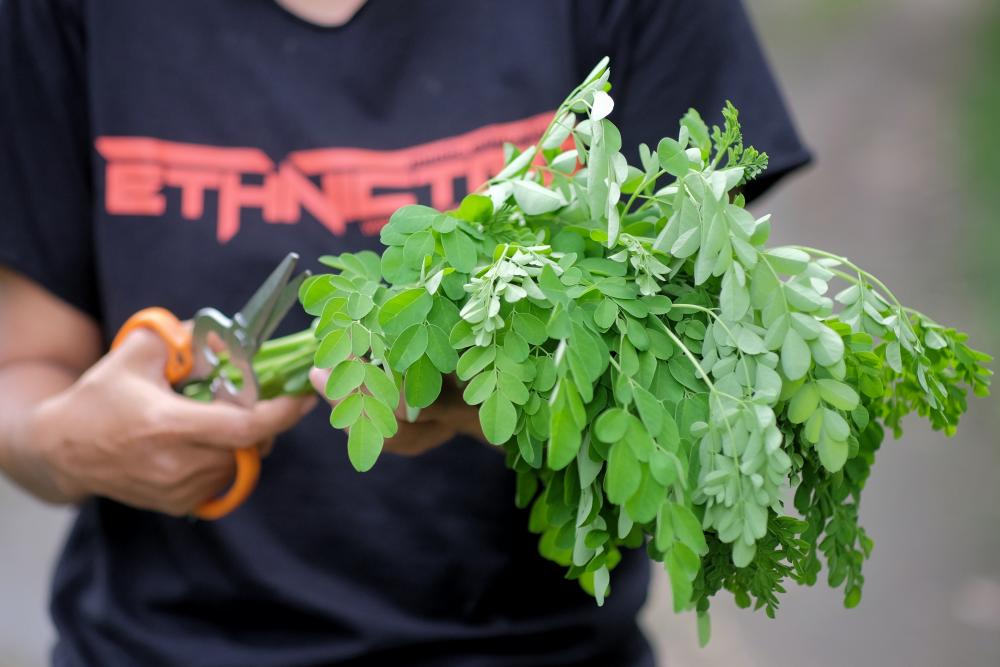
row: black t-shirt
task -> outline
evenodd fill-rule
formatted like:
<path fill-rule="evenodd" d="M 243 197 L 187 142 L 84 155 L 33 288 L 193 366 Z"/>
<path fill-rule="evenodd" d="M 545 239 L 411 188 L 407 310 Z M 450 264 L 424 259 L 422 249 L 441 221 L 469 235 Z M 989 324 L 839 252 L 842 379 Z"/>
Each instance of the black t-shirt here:
<path fill-rule="evenodd" d="M 743 10 L 736 0 L 443 2 L 370 0 L 346 26 L 322 29 L 296 18 L 269 0 L 0 0 L 0 259 L 97 320 L 108 338 L 134 310 L 160 304 L 185 317 L 204 304 L 232 312 L 286 251 L 297 250 L 310 264 L 321 254 L 377 247 L 377 231 L 392 209 L 414 201 L 446 208 L 500 167 L 503 142 L 532 143 L 558 103 L 604 53 L 612 56 L 614 118 L 628 147 L 674 133 L 682 112 L 695 105 L 711 123 L 727 98 L 741 109 L 748 141 L 769 152 L 772 166 L 764 185 L 807 160 Z M 302 667 L 327 664 L 432 666 L 650 665 L 653 661 L 634 619 L 647 594 L 648 562 L 644 553 L 628 553 L 613 574 L 611 597 L 602 609 L 539 554 L 524 513 L 513 508 L 513 480 L 496 451 L 459 439 L 415 459 L 384 455 L 372 471 L 359 475 L 349 465 L 342 436 L 318 409 L 278 443 L 249 502 L 223 521 L 195 522 L 132 509 L 101 498 L 84 502 L 55 574 L 51 606 L 59 637 L 53 663 L 64 666 Z M 293 311 L 279 333 L 305 328 L 309 319 Z"/>

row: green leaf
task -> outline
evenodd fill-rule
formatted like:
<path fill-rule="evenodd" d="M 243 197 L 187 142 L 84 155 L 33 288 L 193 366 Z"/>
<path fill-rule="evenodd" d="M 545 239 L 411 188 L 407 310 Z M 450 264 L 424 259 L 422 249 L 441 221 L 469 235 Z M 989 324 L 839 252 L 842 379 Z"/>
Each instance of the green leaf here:
<path fill-rule="evenodd" d="M 817 381 L 819 393 L 823 400 L 836 408 L 846 411 L 852 410 L 858 406 L 860 398 L 856 391 L 846 384 L 830 379 L 821 379 Z"/>
<path fill-rule="evenodd" d="M 826 325 L 822 325 L 817 339 L 810 344 L 812 355 L 817 364 L 826 367 L 833 366 L 843 359 L 845 350 L 843 341 L 840 335 Z"/>
<path fill-rule="evenodd" d="M 903 374 L 903 369 L 900 345 L 898 341 L 892 341 L 886 345 L 885 352 L 885 356 L 886 362 L 892 370 L 899 374 Z"/>
<path fill-rule="evenodd" d="M 374 307 L 374 303 L 371 297 L 366 294 L 359 292 L 353 292 L 348 299 L 347 312 L 350 317 L 356 320 L 360 320 L 366 316 Z"/>
<path fill-rule="evenodd" d="M 674 541 L 674 531 L 671 519 L 670 505 L 670 501 L 665 499 L 662 503 L 657 513 L 654 540 L 656 548 L 661 551 L 667 551 Z"/>
<path fill-rule="evenodd" d="M 515 430 L 517 422 L 517 415 L 513 404 L 506 398 L 498 393 L 494 393 L 479 408 L 480 423 L 485 436 L 490 443 L 497 445 L 505 444 L 512 436 Z"/>
<path fill-rule="evenodd" d="M 469 405 L 477 405 L 485 401 L 495 391 L 497 374 L 492 371 L 481 373 L 473 378 L 466 387 L 463 393 L 463 400 Z"/>
<path fill-rule="evenodd" d="M 419 272 L 408 266 L 406 256 L 402 247 L 395 247 L 391 246 L 386 248 L 382 255 L 381 266 L 381 272 L 384 277 L 389 283 L 396 284 L 401 284 L 413 282 L 419 278 Z"/>
<path fill-rule="evenodd" d="M 554 470 L 559 470 L 565 467 L 576 458 L 581 446 L 581 434 L 569 409 L 561 406 L 552 409 L 550 425 L 550 438 L 548 450 L 548 466 Z"/>
<path fill-rule="evenodd" d="M 683 556 L 678 555 L 686 548 L 683 544 L 676 545 L 666 553 L 664 563 L 670 579 L 674 611 L 678 613 L 687 608 L 690 603 L 693 590 L 692 582 L 693 576 L 689 577 L 688 573 L 685 568 Z"/>
<path fill-rule="evenodd" d="M 858 587 L 852 587 L 847 590 L 844 601 L 845 608 L 850 609 L 857 607 L 861 600 L 862 593 L 862 589 Z"/>
<path fill-rule="evenodd" d="M 518 155 L 507 164 L 495 177 L 497 180 L 508 179 L 517 175 L 527 169 L 535 156 L 537 148 L 533 145 Z"/>
<path fill-rule="evenodd" d="M 692 143 L 701 150 L 703 159 L 708 157 L 711 146 L 708 127 L 702 119 L 699 113 L 695 109 L 691 108 L 686 113 L 681 120 L 681 126 L 687 128 Z"/>
<path fill-rule="evenodd" d="M 442 214 L 436 218 L 432 224 L 432 229 L 436 231 L 440 234 L 446 234 L 456 229 L 459 223 L 459 219 L 450 215 Z"/>
<path fill-rule="evenodd" d="M 314 357 L 314 365 L 319 368 L 332 368 L 348 357 L 351 353 L 351 337 L 346 329 L 336 329 L 324 336 L 317 348 Z"/>
<path fill-rule="evenodd" d="M 804 376 L 811 366 L 811 357 L 809 349 L 799 333 L 793 329 L 789 329 L 782 345 L 780 354 L 782 367 L 785 375 L 789 380 L 796 380 Z"/>
<path fill-rule="evenodd" d="M 360 386 L 365 376 L 364 364 L 358 360 L 348 359 L 339 363 L 331 372 L 325 388 L 325 395 L 332 400 L 339 400 Z"/>
<path fill-rule="evenodd" d="M 527 180 L 512 181 L 514 199 L 525 215 L 540 215 L 554 211 L 566 205 L 566 199 L 559 193 L 544 187 L 533 181 Z"/>
<path fill-rule="evenodd" d="M 329 299 L 336 291 L 328 275 L 319 275 L 308 278 L 303 284 L 300 289 L 300 301 L 304 309 L 308 314 L 316 316 L 321 314 L 326 303 Z"/>
<path fill-rule="evenodd" d="M 348 439 L 348 450 L 349 458 L 354 468 L 360 472 L 364 472 L 372 468 L 382 450 L 384 439 L 382 435 L 373 423 L 369 419 L 362 418 L 357 420 L 350 429 Z"/>
<path fill-rule="evenodd" d="M 815 410 L 806 422 L 802 433 L 808 442 L 815 443 L 819 440 L 822 432 L 823 418 L 826 410 Z"/>
<path fill-rule="evenodd" d="M 436 368 L 442 373 L 450 373 L 455 370 L 458 359 L 458 354 L 450 342 L 447 334 L 438 326 L 431 324 L 426 327 L 428 338 L 426 353 Z"/>
<path fill-rule="evenodd" d="M 457 363 L 456 370 L 457 376 L 463 380 L 468 380 L 492 363 L 496 357 L 496 349 L 493 345 L 486 347 L 472 347 L 462 354 Z"/>
<path fill-rule="evenodd" d="M 808 254 L 798 249 L 786 247 L 779 247 L 767 250 L 764 254 L 769 264 L 775 271 L 789 275 L 797 275 L 806 269 L 810 258 Z"/>
<path fill-rule="evenodd" d="M 737 345 L 742 352 L 746 354 L 753 355 L 762 354 L 767 350 L 763 339 L 748 327 L 743 325 L 737 335 Z"/>
<path fill-rule="evenodd" d="M 719 298 L 722 317 L 727 320 L 736 321 L 741 320 L 750 306 L 750 295 L 747 288 L 739 284 L 735 271 L 731 269 L 724 274 Z"/>
<path fill-rule="evenodd" d="M 611 445 L 605 481 L 605 488 L 608 500 L 617 505 L 624 505 L 638 489 L 641 479 L 641 468 L 629 444 L 622 440 Z"/>
<path fill-rule="evenodd" d="M 423 408 L 432 404 L 440 394 L 442 383 L 442 375 L 425 354 L 407 369 L 404 380 L 404 392 L 407 404 L 415 408 Z"/>
<path fill-rule="evenodd" d="M 527 342 L 517 331 L 511 330 L 504 336 L 503 353 L 516 363 L 522 363 L 528 358 L 530 351 Z"/>
<path fill-rule="evenodd" d="M 533 380 L 533 387 L 536 392 L 546 392 L 554 386 L 557 376 L 555 365 L 551 357 L 547 356 L 535 357 L 535 376 Z"/>
<path fill-rule="evenodd" d="M 684 150 L 676 140 L 668 138 L 662 138 L 657 147 L 657 156 L 662 168 L 670 174 L 679 178 L 683 177 L 688 171 L 690 167 L 687 155 Z"/>
<path fill-rule="evenodd" d="M 699 645 L 702 648 L 706 647 L 710 640 L 711 634 L 711 625 L 710 614 L 706 611 L 697 611 L 697 630 Z"/>
<path fill-rule="evenodd" d="M 602 566 L 593 572 L 593 579 L 592 583 L 594 596 L 598 607 L 603 606 L 606 597 L 609 591 L 610 583 L 610 574 L 607 566 Z"/>
<path fill-rule="evenodd" d="M 670 506 L 671 520 L 677 539 L 698 555 L 704 555 L 708 552 L 708 548 L 701 525 L 693 513 L 687 506 L 678 503 L 674 503 Z"/>
<path fill-rule="evenodd" d="M 428 332 L 425 324 L 419 323 L 410 326 L 400 333 L 390 348 L 387 359 L 391 367 L 396 371 L 403 372 L 425 353 L 428 343 Z"/>
<path fill-rule="evenodd" d="M 617 306 L 613 300 L 605 297 L 598 305 L 594 313 L 594 323 L 602 330 L 607 330 L 613 325 L 617 317 L 619 311 Z"/>
<path fill-rule="evenodd" d="M 408 260 L 419 267 L 425 256 L 430 255 L 434 253 L 435 245 L 434 237 L 430 231 L 422 231 L 413 234 L 408 237 L 404 245 L 404 252 Z"/>
<path fill-rule="evenodd" d="M 600 415 L 597 419 L 594 426 L 594 432 L 597 438 L 602 441 L 609 444 L 617 442 L 623 438 L 629 426 L 630 420 L 630 415 L 620 408 L 615 407 L 607 410 Z"/>
<path fill-rule="evenodd" d="M 639 415 L 649 434 L 653 436 L 659 435 L 663 427 L 665 412 L 662 403 L 653 396 L 650 392 L 643 388 L 638 386 L 633 388 L 633 397 L 635 404 L 638 409 Z"/>
<path fill-rule="evenodd" d="M 435 219 L 441 215 L 439 211 L 423 205 L 409 205 L 399 209 L 391 216 L 387 225 L 383 229 L 383 236 L 389 229 L 389 233 L 404 234 L 411 234 L 429 228 Z"/>
<path fill-rule="evenodd" d="M 389 335 L 397 335 L 410 326 L 424 322 L 433 304 L 433 298 L 424 288 L 414 288 L 405 291 L 391 298 L 382 305 L 379 312 L 379 323 L 385 333 Z"/>
<path fill-rule="evenodd" d="M 529 313 L 519 313 L 514 314 L 512 321 L 512 327 L 516 331 L 530 344 L 535 345 L 542 345 L 548 338 L 544 322 L 537 317 Z"/>
<path fill-rule="evenodd" d="M 581 488 L 590 486 L 597 478 L 603 467 L 603 460 L 599 459 L 595 460 L 595 456 L 600 456 L 594 452 L 592 439 L 588 438 L 586 446 L 580 446 L 577 456 L 577 466 L 579 477 L 579 481 Z"/>
<path fill-rule="evenodd" d="M 492 217 L 493 211 L 493 206 L 490 198 L 479 194 L 470 194 L 464 197 L 455 213 L 456 216 L 462 220 L 469 222 L 486 222 Z"/>
<path fill-rule="evenodd" d="M 641 478 L 639 488 L 626 503 L 626 510 L 631 518 L 637 523 L 643 524 L 653 521 L 665 494 L 665 489 L 650 473 L 647 468 L 641 471 Z"/>
<path fill-rule="evenodd" d="M 668 486 L 674 483 L 677 479 L 679 474 L 673 458 L 665 452 L 659 449 L 655 449 L 650 455 L 649 462 L 649 469 L 654 478 L 663 486 Z"/>
<path fill-rule="evenodd" d="M 478 255 L 475 242 L 463 231 L 457 229 L 441 236 L 441 240 L 448 263 L 458 271 L 464 273 L 471 273 L 478 261 Z"/>
<path fill-rule="evenodd" d="M 821 463 L 825 469 L 832 473 L 839 471 L 844 465 L 847 459 L 849 447 L 847 442 L 834 440 L 824 435 L 819 440 L 816 446 Z"/>
<path fill-rule="evenodd" d="M 336 404 L 331 412 L 330 419 L 331 426 L 338 429 L 344 429 L 349 427 L 356 422 L 361 413 L 363 403 L 361 394 L 357 393 L 352 393 Z"/>
<path fill-rule="evenodd" d="M 648 462 L 650 454 L 655 450 L 656 445 L 651 435 L 645 428 L 642 422 L 637 418 L 630 416 L 629 421 L 629 427 L 625 437 L 625 440 L 632 449 L 637 459 L 641 462 Z"/>
<path fill-rule="evenodd" d="M 388 376 L 385 372 L 373 364 L 365 364 L 365 373 L 364 384 L 370 394 L 374 396 L 382 402 L 391 407 L 399 405 L 399 390 L 394 380 Z"/>
<path fill-rule="evenodd" d="M 449 344 L 453 346 L 456 350 L 475 346 L 475 335 L 469 322 L 459 319 L 452 327 L 449 334 Z"/>
<path fill-rule="evenodd" d="M 513 403 L 519 405 L 523 405 L 529 400 L 529 393 L 525 385 L 521 380 L 509 373 L 501 371 L 498 375 L 498 387 L 500 392 Z"/>
<path fill-rule="evenodd" d="M 351 354 L 356 357 L 362 357 L 368 352 L 371 339 L 370 334 L 366 327 L 358 322 L 353 322 L 350 327 L 351 335 Z"/>
<path fill-rule="evenodd" d="M 371 395 L 365 395 L 363 401 L 363 408 L 365 413 L 376 427 L 382 436 L 386 438 L 391 437 L 398 431 L 398 422 L 394 413 L 391 409 L 375 397 Z"/>
<path fill-rule="evenodd" d="M 824 409 L 823 431 L 830 439 L 840 441 L 847 441 L 850 435 L 850 427 L 846 419 L 838 412 L 828 408 Z"/>
<path fill-rule="evenodd" d="M 742 539 L 738 539 L 733 543 L 732 560 L 736 568 L 744 568 L 751 564 L 756 553 L 756 544 L 748 544 Z"/>
<path fill-rule="evenodd" d="M 801 424 L 808 420 L 815 410 L 819 407 L 820 393 L 814 383 L 804 383 L 794 395 L 789 403 L 787 415 L 790 422 L 794 424 Z"/>

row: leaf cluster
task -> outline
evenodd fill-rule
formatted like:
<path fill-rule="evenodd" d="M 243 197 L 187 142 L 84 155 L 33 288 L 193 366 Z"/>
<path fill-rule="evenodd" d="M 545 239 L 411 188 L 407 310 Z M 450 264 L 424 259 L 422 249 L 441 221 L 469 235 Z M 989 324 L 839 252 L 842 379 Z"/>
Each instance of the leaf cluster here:
<path fill-rule="evenodd" d="M 726 104 L 723 127 L 709 129 L 693 109 L 681 120 L 678 135 L 639 149 L 640 165 L 629 165 L 621 152 L 621 133 L 607 117 L 612 109 L 606 59 L 567 97 L 538 143 L 521 151 L 509 146 L 505 168 L 452 212 L 411 205 L 398 210 L 381 232 L 384 253 L 347 253 L 322 260 L 335 272 L 312 277 L 301 287 L 301 303 L 315 318 L 316 366 L 332 369 L 325 394 L 339 402 L 330 415 L 332 427 L 349 429 L 348 454 L 357 470 L 368 470 L 398 426 L 393 411 L 401 400 L 411 414 L 437 400 L 445 374 L 455 374 L 489 441 L 502 449 L 517 478 L 516 504 L 530 509 L 529 528 L 538 534 L 541 555 L 562 565 L 602 604 L 622 549 L 643 547 L 669 571 L 675 609 L 696 609 L 706 632 L 709 598 L 722 588 L 773 616 L 786 579 L 813 584 L 825 559 L 831 586 L 843 586 L 849 607 L 861 599 L 861 567 L 873 544 L 857 523 L 860 495 L 886 426 L 899 433 L 901 418 L 914 411 L 950 435 L 966 407 L 966 389 L 985 396 L 989 383 L 988 356 L 967 347 L 965 335 L 904 307 L 878 279 L 842 257 L 807 247 L 767 247 L 771 218 L 748 213 L 736 189 L 765 169 L 767 156 L 743 144 L 736 108 Z M 789 488 L 794 491 L 796 518 L 784 507 Z"/>

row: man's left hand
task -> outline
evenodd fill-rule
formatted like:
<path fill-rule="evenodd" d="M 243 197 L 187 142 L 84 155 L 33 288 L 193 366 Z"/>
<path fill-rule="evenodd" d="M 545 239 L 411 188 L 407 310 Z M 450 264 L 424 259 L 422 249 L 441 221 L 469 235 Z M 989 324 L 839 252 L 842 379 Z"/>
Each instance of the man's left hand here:
<path fill-rule="evenodd" d="M 403 456 L 415 456 L 439 446 L 460 435 L 471 436 L 485 443 L 478 416 L 477 408 L 467 405 L 462 398 L 462 391 L 456 383 L 454 377 L 445 375 L 443 379 L 441 394 L 432 406 L 421 409 L 415 421 L 407 422 L 405 406 L 402 399 L 395 412 L 400 426 L 397 434 L 384 440 L 384 450 Z M 331 370 L 314 368 L 310 374 L 310 380 L 321 398 Z M 332 407 L 338 402 L 327 399 Z"/>

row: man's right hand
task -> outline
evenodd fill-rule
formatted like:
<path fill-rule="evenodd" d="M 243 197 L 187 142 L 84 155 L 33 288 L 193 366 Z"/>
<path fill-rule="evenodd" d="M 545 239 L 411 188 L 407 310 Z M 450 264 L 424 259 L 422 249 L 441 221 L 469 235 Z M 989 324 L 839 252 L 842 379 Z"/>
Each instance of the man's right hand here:
<path fill-rule="evenodd" d="M 41 453 L 55 484 L 68 499 L 79 500 L 89 495 L 101 495 L 132 506 L 180 516 L 190 513 L 202 502 L 225 490 L 234 472 L 233 449 L 254 446 L 267 450 L 276 435 L 292 427 L 316 402 L 314 397 L 283 397 L 258 403 L 251 409 L 219 402 L 203 403 L 176 394 L 162 377 L 167 349 L 155 333 L 137 329 L 120 346 L 106 355 L 66 390 L 38 404 L 27 421 L 23 436 Z"/>
<path fill-rule="evenodd" d="M 108 497 L 129 505 L 183 516 L 227 487 L 234 471 L 233 449 L 257 445 L 265 454 L 274 436 L 294 425 L 315 401 L 315 397 L 285 398 L 259 402 L 251 409 L 220 403 L 201 403 L 177 394 L 163 377 L 167 346 L 152 332 L 136 330 L 118 348 L 102 356 L 100 328 L 92 318 L 59 299 L 29 279 L 0 267 L 0 470 L 37 497 L 56 503 L 77 502 L 93 494 Z"/>

